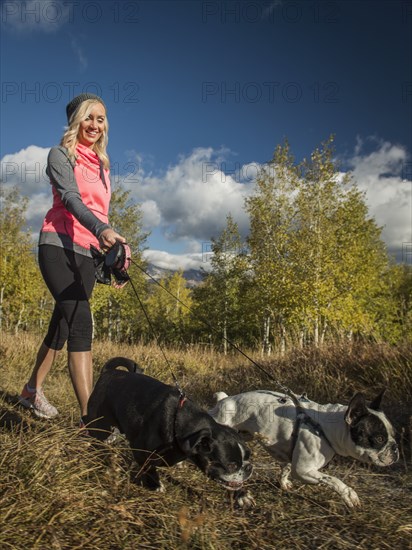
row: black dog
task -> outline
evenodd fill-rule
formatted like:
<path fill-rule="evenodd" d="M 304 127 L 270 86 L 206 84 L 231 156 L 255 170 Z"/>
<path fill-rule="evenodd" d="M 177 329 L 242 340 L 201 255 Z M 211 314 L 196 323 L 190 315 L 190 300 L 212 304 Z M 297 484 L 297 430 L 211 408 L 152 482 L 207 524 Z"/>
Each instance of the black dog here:
<path fill-rule="evenodd" d="M 188 458 L 209 477 L 221 483 L 230 490 L 238 490 L 244 481 L 250 477 L 252 469 L 249 459 L 250 453 L 235 430 L 229 427 L 220 425 L 206 412 L 182 395 L 177 388 L 165 384 L 141 373 L 141 369 L 130 359 L 116 357 L 106 363 L 93 391 L 88 404 L 87 426 L 91 435 L 102 441 L 108 438 L 112 428 L 116 427 L 124 434 L 131 446 L 135 460 L 141 466 L 139 478 L 144 485 L 152 489 L 163 490 L 156 467 L 161 466 L 171 466 Z M 126 367 L 129 371 L 117 370 L 118 366 Z"/>

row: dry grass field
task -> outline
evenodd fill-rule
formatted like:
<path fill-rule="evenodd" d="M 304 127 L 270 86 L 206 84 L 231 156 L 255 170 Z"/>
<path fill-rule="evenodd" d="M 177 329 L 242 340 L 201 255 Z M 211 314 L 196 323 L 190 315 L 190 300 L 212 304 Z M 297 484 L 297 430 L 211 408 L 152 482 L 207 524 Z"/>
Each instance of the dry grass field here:
<path fill-rule="evenodd" d="M 229 495 L 190 464 L 161 471 L 166 493 L 153 493 L 133 483 L 134 466 L 126 442 L 121 440 L 115 445 L 97 449 L 77 429 L 78 411 L 62 353 L 46 384 L 46 396 L 61 411 L 57 421 L 39 421 L 16 405 L 16 398 L 32 367 L 40 338 L 30 335 L 1 334 L 0 351 L 0 550 L 67 550 L 209 549 L 218 550 L 241 549 L 366 549 L 387 550 L 412 548 L 412 474 L 411 451 L 412 387 L 412 349 L 372 345 L 347 348 L 337 346 L 328 350 L 295 351 L 286 357 L 267 360 L 262 365 L 277 379 L 298 393 L 306 391 L 309 397 L 320 402 L 347 402 L 355 391 L 364 391 L 371 399 L 386 385 L 384 408 L 396 427 L 402 456 L 397 464 L 385 469 L 371 467 L 349 459 L 335 458 L 327 468 L 356 490 L 362 502 L 362 508 L 350 511 L 330 489 L 297 484 L 288 494 L 280 490 L 278 480 L 279 469 L 257 445 L 251 444 L 255 471 L 247 486 L 256 499 L 256 507 L 247 511 L 235 508 Z M 210 407 L 214 391 L 223 390 L 229 393 L 261 388 L 278 390 L 259 370 L 238 354 L 228 355 L 193 348 L 185 350 L 164 350 L 187 396 L 203 406 Z M 172 384 L 172 377 L 157 346 L 116 345 L 106 342 L 96 342 L 94 348 L 96 375 L 104 361 L 115 355 L 129 356 L 140 363 L 147 374 Z"/>

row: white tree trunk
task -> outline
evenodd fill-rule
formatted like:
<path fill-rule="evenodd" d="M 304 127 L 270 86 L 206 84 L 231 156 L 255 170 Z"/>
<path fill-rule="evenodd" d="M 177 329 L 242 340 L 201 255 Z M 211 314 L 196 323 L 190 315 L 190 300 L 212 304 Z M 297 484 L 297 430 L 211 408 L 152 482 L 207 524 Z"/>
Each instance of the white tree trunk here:
<path fill-rule="evenodd" d="M 314 324 L 314 344 L 317 348 L 319 345 L 319 320 L 318 316 L 316 316 Z"/>
<path fill-rule="evenodd" d="M 25 304 L 23 303 L 19 313 L 19 317 L 16 324 L 15 329 L 15 334 L 17 334 L 21 325 L 22 325 L 23 314 L 25 309 Z"/>
<path fill-rule="evenodd" d="M 0 294 L 0 330 L 2 329 L 3 321 L 3 303 L 5 286 L 4 285 L 1 289 Z"/>
<path fill-rule="evenodd" d="M 271 354 L 270 333 L 270 315 L 267 315 L 264 319 L 263 334 L 262 351 L 262 355 L 265 355 L 270 356 Z"/>

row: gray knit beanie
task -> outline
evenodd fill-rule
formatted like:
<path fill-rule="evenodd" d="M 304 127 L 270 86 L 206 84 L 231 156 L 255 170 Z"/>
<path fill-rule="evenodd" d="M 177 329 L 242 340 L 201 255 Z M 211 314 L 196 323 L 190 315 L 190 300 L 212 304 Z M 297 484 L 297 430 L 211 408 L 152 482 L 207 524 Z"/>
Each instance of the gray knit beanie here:
<path fill-rule="evenodd" d="M 98 96 L 94 94 L 88 93 L 83 93 L 73 98 L 67 105 L 66 108 L 67 119 L 69 123 L 72 116 L 76 110 L 82 102 L 87 100 L 92 99 L 99 101 L 106 109 L 106 107 L 102 99 Z"/>

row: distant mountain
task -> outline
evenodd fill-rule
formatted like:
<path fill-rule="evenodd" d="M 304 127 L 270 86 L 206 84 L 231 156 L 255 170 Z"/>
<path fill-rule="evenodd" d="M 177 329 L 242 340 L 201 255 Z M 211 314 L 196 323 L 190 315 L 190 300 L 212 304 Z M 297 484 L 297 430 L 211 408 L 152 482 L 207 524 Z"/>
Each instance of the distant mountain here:
<path fill-rule="evenodd" d="M 203 280 L 205 276 L 204 272 L 195 269 L 191 269 L 183 272 L 183 276 L 187 283 L 187 287 L 192 288 L 198 286 Z M 172 274 L 177 272 L 179 270 L 175 270 L 162 268 L 153 264 L 148 264 L 147 271 L 155 280 L 159 280 L 164 277 Z"/>

